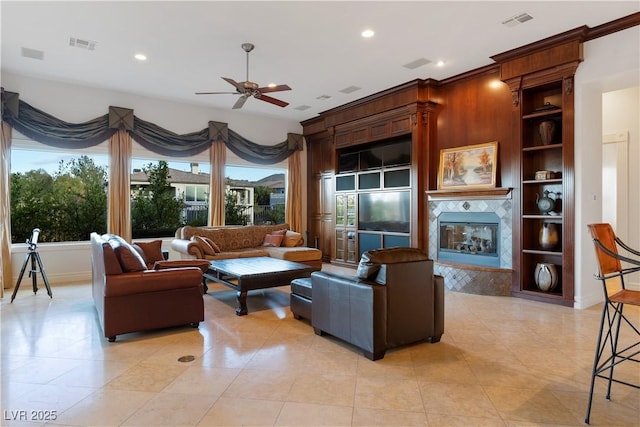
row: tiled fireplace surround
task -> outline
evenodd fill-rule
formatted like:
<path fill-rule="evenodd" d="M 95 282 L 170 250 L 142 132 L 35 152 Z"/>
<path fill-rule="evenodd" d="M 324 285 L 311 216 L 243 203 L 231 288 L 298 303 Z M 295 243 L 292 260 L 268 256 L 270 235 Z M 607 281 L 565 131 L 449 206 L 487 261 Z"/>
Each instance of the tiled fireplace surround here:
<path fill-rule="evenodd" d="M 429 210 L 429 257 L 435 260 L 434 267 L 434 273 L 444 276 L 447 289 L 474 294 L 485 295 L 510 296 L 511 292 L 512 270 L 512 218 L 512 202 L 510 194 L 506 196 L 466 197 L 449 196 L 440 198 L 429 196 L 428 206 Z M 444 212 L 494 212 L 500 219 L 500 244 L 499 251 L 500 267 L 496 268 L 438 262 L 438 216 Z"/>

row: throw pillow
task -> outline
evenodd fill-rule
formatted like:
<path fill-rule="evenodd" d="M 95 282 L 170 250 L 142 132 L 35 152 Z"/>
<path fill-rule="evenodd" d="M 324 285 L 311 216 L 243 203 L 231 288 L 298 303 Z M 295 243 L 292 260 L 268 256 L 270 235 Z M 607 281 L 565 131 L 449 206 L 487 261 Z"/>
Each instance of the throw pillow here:
<path fill-rule="evenodd" d="M 201 249 L 204 254 L 207 255 L 215 255 L 215 251 L 213 247 L 200 236 L 196 235 L 192 236 L 191 240 L 196 242 Z"/>
<path fill-rule="evenodd" d="M 142 250 L 142 256 L 148 265 L 153 265 L 157 261 L 161 261 L 165 259 L 162 253 L 162 240 L 155 240 L 150 242 L 134 242 L 133 247 L 137 249 L 136 246 Z"/>
<path fill-rule="evenodd" d="M 110 234 L 112 235 L 106 235 L 109 243 L 113 249 L 124 273 L 125 272 L 143 271 L 147 268 L 144 260 L 140 254 L 127 242 L 119 236 Z"/>
<path fill-rule="evenodd" d="M 357 270 L 357 276 L 358 278 L 367 280 L 371 278 L 380 270 L 380 264 L 370 261 L 369 254 L 366 252 L 362 254 Z"/>
<path fill-rule="evenodd" d="M 287 230 L 282 243 L 282 246 L 289 247 L 295 247 L 301 244 L 302 237 L 301 233 L 296 232 L 288 230 Z"/>
<path fill-rule="evenodd" d="M 282 229 L 280 230 L 275 230 L 270 233 L 270 234 L 279 235 L 283 235 L 283 236 L 289 231 L 286 229 Z"/>
<path fill-rule="evenodd" d="M 282 240 L 284 236 L 282 235 L 271 234 L 267 234 L 264 239 L 263 246 L 272 247 L 277 247 L 281 245 Z"/>
<path fill-rule="evenodd" d="M 221 251 L 220 247 L 213 241 L 209 238 L 204 236 L 202 236 L 202 239 L 210 245 L 213 249 L 215 253 L 220 253 Z"/>

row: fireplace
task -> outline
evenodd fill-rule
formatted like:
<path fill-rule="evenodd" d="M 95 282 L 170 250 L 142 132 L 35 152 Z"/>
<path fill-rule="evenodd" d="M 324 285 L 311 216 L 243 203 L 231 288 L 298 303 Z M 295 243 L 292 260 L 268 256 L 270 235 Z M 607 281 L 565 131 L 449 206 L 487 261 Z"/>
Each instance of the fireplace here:
<path fill-rule="evenodd" d="M 429 195 L 429 255 L 434 261 L 434 273 L 444 276 L 446 289 L 482 295 L 507 296 L 511 294 L 513 272 L 512 267 L 513 256 L 512 247 L 513 226 L 512 219 L 512 203 L 510 191 L 505 194 L 499 191 L 476 194 L 468 192 L 463 194 L 434 192 Z M 457 244 L 452 244 L 454 250 L 440 250 L 442 238 L 446 242 L 445 248 L 451 249 L 448 243 L 449 239 Z M 440 227 L 448 223 L 453 223 L 449 229 L 443 234 Z M 458 234 L 469 237 L 462 239 Z M 469 239 L 473 244 L 465 243 Z M 488 263 L 480 265 L 478 261 Z M 463 243 L 467 253 L 463 251 Z"/>
<path fill-rule="evenodd" d="M 438 261 L 492 267 L 500 267 L 499 247 L 500 243 L 500 219 L 494 212 L 442 212 L 438 218 Z"/>

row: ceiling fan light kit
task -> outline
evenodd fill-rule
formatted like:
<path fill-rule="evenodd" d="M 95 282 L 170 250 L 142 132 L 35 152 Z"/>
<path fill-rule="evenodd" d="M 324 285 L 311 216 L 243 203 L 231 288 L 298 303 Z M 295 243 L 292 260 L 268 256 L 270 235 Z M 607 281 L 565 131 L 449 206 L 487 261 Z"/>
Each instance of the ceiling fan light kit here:
<path fill-rule="evenodd" d="M 280 85 L 273 85 L 261 87 L 256 83 L 249 80 L 249 53 L 256 47 L 250 43 L 243 43 L 241 46 L 247 55 L 246 64 L 246 80 L 242 82 L 237 82 L 231 78 L 223 77 L 221 78 L 236 88 L 236 92 L 196 92 L 195 95 L 224 94 L 230 94 L 241 95 L 232 108 L 236 109 L 242 108 L 247 99 L 251 97 L 282 107 L 286 107 L 289 103 L 263 94 L 267 93 L 290 90 L 292 89 L 286 84 Z"/>

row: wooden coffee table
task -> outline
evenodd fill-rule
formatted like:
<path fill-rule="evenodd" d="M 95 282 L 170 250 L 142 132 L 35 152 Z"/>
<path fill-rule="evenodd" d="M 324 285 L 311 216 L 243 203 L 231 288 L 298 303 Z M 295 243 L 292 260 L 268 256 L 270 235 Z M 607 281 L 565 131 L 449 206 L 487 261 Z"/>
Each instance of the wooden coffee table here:
<path fill-rule="evenodd" d="M 305 264 L 266 257 L 251 257 L 223 260 L 210 261 L 210 267 L 203 277 L 227 286 L 237 291 L 237 298 L 239 305 L 235 312 L 239 316 L 248 314 L 246 302 L 247 291 L 289 285 L 294 278 L 309 277 L 312 272 L 319 269 Z"/>

